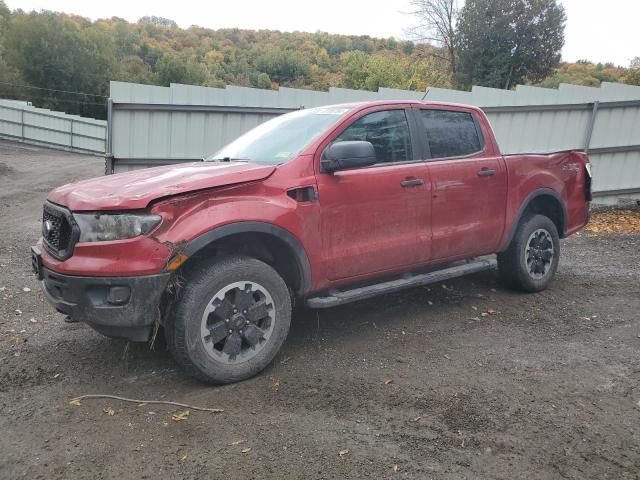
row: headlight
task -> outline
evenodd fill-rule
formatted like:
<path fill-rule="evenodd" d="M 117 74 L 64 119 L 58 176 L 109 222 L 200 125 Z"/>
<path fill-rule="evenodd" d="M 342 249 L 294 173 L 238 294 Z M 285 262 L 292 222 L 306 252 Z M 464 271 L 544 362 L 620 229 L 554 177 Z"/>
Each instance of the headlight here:
<path fill-rule="evenodd" d="M 161 217 L 157 215 L 133 214 L 109 214 L 91 213 L 81 214 L 75 213 L 73 216 L 80 229 L 80 242 L 87 242 L 117 240 L 131 238 L 148 233 L 161 222 Z"/>

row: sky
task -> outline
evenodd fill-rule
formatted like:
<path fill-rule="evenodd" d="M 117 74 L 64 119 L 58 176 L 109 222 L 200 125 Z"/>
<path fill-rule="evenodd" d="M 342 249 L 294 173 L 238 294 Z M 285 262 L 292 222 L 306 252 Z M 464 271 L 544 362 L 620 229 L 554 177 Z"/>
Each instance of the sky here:
<path fill-rule="evenodd" d="M 133 22 L 145 15 L 155 15 L 172 19 L 184 28 L 194 25 L 211 28 L 226 28 L 267 29 L 287 31 L 325 32 L 383 37 L 407 38 L 406 29 L 416 22 L 410 14 L 412 9 L 408 0 L 279 0 L 272 2 L 261 0 L 212 0 L 206 1 L 186 0 L 174 1 L 142 0 L 113 0 L 105 1 L 83 0 L 4 0 L 11 9 L 20 8 L 27 11 L 45 9 L 81 15 L 93 19 L 117 16 Z M 575 62 L 580 59 L 586 59 L 596 62 L 612 62 L 617 65 L 628 66 L 632 58 L 640 55 L 640 44 L 638 32 L 640 13 L 640 0 L 560 0 L 565 7 L 568 19 L 565 34 L 565 46 L 562 53 L 563 61 Z"/>

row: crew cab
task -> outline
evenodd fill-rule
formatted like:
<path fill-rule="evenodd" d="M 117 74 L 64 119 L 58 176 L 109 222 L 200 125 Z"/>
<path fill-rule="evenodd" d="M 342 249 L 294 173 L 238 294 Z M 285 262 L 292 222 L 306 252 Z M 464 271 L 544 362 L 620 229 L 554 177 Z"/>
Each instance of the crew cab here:
<path fill-rule="evenodd" d="M 188 374 L 212 383 L 231 383 L 255 375 L 272 361 L 288 334 L 294 304 L 326 308 L 405 288 L 434 282 L 495 267 L 508 285 L 528 293 L 546 289 L 558 268 L 560 241 L 586 225 L 591 197 L 591 171 L 585 152 L 569 151 L 546 154 L 502 155 L 484 112 L 476 107 L 436 102 L 382 101 L 327 106 L 296 111 L 274 118 L 253 129 L 202 162 L 157 167 L 77 182 L 52 190 L 44 206 L 42 237 L 32 249 L 32 262 L 46 296 L 58 310 L 108 336 L 144 342 L 162 325 L 169 350 Z"/>

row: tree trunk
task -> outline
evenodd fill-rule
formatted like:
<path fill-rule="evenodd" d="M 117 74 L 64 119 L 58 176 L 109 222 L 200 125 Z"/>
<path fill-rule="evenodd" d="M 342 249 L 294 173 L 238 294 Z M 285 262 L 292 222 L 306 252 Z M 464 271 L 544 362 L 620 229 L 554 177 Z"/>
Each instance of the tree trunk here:
<path fill-rule="evenodd" d="M 449 49 L 450 70 L 451 72 L 452 78 L 454 78 L 456 74 L 456 56 L 455 49 L 452 45 Z"/>
<path fill-rule="evenodd" d="M 504 89 L 508 91 L 511 83 L 511 78 L 513 71 L 513 65 L 511 65 L 509 69 L 509 73 L 507 77 Z"/>

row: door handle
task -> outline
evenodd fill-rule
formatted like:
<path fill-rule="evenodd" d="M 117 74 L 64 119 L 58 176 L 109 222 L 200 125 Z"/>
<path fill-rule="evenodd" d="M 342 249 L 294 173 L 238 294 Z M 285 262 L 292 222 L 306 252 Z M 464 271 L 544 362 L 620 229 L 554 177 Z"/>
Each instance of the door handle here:
<path fill-rule="evenodd" d="M 490 176 L 494 176 L 496 174 L 496 170 L 486 168 L 482 168 L 477 174 L 482 177 Z"/>
<path fill-rule="evenodd" d="M 404 188 L 410 187 L 413 186 L 419 186 L 424 184 L 423 180 L 418 178 L 415 178 L 411 179 L 407 179 L 403 181 L 402 181 L 400 185 Z"/>

